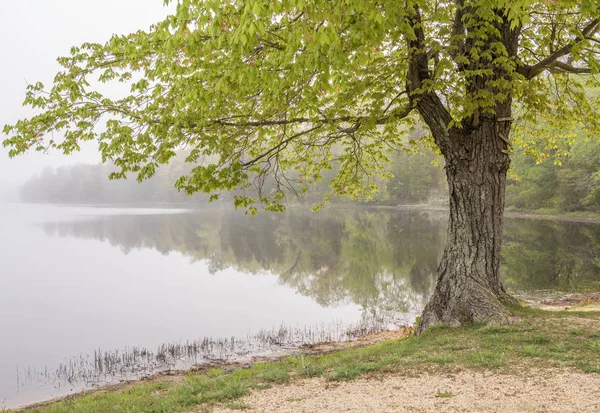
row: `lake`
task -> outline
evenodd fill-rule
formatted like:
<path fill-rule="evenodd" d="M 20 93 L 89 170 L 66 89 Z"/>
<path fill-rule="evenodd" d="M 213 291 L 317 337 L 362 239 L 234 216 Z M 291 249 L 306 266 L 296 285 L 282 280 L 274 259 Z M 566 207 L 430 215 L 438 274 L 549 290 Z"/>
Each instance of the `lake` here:
<path fill-rule="evenodd" d="M 348 339 L 359 334 L 414 322 L 435 286 L 435 270 L 442 253 L 446 222 L 445 213 L 367 209 L 330 209 L 316 214 L 294 209 L 283 215 L 264 213 L 254 216 L 227 210 L 132 209 L 69 207 L 0 203 L 0 409 L 48 399 L 90 387 L 136 378 L 159 370 L 187 368 L 197 363 L 267 353 L 311 342 Z M 502 276 L 509 291 L 575 291 L 600 288 L 600 225 L 507 218 L 504 243 Z"/>

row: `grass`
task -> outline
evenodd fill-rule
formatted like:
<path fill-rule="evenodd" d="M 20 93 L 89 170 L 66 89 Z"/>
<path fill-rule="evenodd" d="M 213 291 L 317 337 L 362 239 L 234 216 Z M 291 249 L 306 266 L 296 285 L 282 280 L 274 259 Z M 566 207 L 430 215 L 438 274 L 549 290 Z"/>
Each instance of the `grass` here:
<path fill-rule="evenodd" d="M 251 408 L 250 406 L 243 403 L 235 402 L 225 403 L 225 407 L 231 410 L 250 410 Z"/>
<path fill-rule="evenodd" d="M 238 401 L 253 389 L 261 389 L 307 377 L 322 377 L 331 381 L 349 381 L 361 376 L 376 376 L 390 373 L 406 374 L 424 371 L 451 372 L 467 368 L 492 370 L 504 372 L 521 371 L 525 368 L 568 367 L 591 373 L 600 374 L 598 358 L 600 347 L 600 313 L 549 312 L 528 308 L 517 308 L 516 312 L 521 319 L 512 327 L 474 326 L 457 328 L 439 327 L 431 328 L 421 336 L 402 341 L 385 341 L 369 347 L 350 349 L 317 356 L 301 355 L 274 362 L 261 363 L 248 368 L 227 373 L 217 368 L 205 373 L 188 374 L 181 382 L 149 382 L 133 384 L 116 391 L 100 392 L 75 397 L 41 407 L 26 409 L 24 413 L 81 413 L 104 412 L 153 413 L 180 413 L 221 403 L 233 409 L 244 410 L 249 407 Z M 437 397 L 453 397 L 450 393 L 440 391 Z M 585 318 L 594 328 L 586 327 Z"/>

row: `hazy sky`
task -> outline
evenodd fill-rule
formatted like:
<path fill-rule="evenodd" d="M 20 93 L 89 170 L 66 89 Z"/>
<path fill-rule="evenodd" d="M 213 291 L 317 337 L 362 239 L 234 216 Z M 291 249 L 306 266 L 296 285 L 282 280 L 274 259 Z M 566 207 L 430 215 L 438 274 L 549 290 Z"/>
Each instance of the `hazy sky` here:
<path fill-rule="evenodd" d="M 0 0 L 0 48 L 1 52 L 0 77 L 0 128 L 30 114 L 29 109 L 22 107 L 26 84 L 41 81 L 48 87 L 59 68 L 56 57 L 67 55 L 71 47 L 88 41 L 99 42 L 106 40 L 114 33 L 127 33 L 142 29 L 147 29 L 151 24 L 163 19 L 170 11 L 163 6 L 163 0 Z M 12 159 L 8 158 L 6 149 L 0 145 L 0 183 L 20 183 L 41 170 L 47 165 L 55 166 L 76 163 L 97 163 L 100 159 L 96 150 L 96 143 L 90 142 L 81 152 L 67 157 L 58 153 L 43 154 L 31 153 Z M 6 137 L 0 133 L 0 142 Z"/>

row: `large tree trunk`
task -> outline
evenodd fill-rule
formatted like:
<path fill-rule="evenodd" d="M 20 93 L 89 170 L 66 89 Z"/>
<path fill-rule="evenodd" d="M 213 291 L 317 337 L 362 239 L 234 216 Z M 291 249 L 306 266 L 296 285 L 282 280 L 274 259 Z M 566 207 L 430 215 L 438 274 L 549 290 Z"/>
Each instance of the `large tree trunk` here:
<path fill-rule="evenodd" d="M 419 332 L 433 325 L 442 323 L 454 326 L 480 322 L 491 323 L 505 323 L 511 320 L 511 314 L 502 303 L 510 299 L 499 280 L 500 254 L 503 226 L 506 176 L 509 165 L 506 136 L 510 126 L 500 120 L 486 119 L 471 130 L 450 137 L 451 144 L 444 150 L 449 191 L 449 216 L 448 237 L 443 257 L 437 272 L 437 284 L 433 295 L 422 314 Z"/>

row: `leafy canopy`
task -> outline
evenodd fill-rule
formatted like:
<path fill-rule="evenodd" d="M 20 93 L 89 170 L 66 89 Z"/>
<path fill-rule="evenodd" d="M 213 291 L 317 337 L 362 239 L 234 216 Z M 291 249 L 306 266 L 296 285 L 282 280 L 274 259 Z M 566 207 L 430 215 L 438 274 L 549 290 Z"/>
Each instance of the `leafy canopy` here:
<path fill-rule="evenodd" d="M 431 131 L 468 128 L 484 117 L 495 117 L 500 104 L 516 108 L 514 141 L 532 152 L 541 138 L 553 150 L 578 120 L 594 133 L 600 131 L 597 96 L 585 91 L 598 85 L 600 9 L 594 0 L 467 0 L 445 1 L 413 0 L 178 0 L 176 13 L 146 31 L 114 36 L 104 44 L 88 43 L 72 48 L 70 56 L 58 59 L 63 68 L 49 90 L 41 82 L 28 87 L 25 104 L 37 110 L 36 115 L 3 128 L 11 157 L 31 150 L 44 151 L 53 148 L 68 154 L 78 149 L 82 141 L 97 140 L 104 161 L 112 161 L 120 169 L 110 178 L 123 178 L 133 171 L 140 181 L 150 177 L 184 148 L 193 169 L 177 180 L 176 187 L 189 193 L 200 191 L 217 195 L 222 190 L 237 190 L 235 206 L 252 208 L 257 201 L 268 209 L 281 210 L 286 190 L 302 193 L 336 162 L 340 170 L 331 184 L 332 193 L 362 196 L 376 190 L 375 178 L 385 176 L 390 152 L 408 145 L 402 135 L 423 116 Z M 120 97 L 110 96 L 99 83 L 126 83 L 130 92 Z M 431 114 L 418 103 L 433 96 L 443 112 Z M 267 177 L 275 182 L 267 193 L 262 190 Z M 252 185 L 258 191 L 244 195 Z"/>

